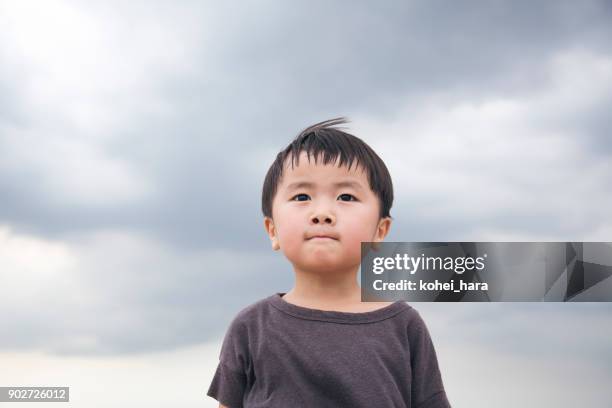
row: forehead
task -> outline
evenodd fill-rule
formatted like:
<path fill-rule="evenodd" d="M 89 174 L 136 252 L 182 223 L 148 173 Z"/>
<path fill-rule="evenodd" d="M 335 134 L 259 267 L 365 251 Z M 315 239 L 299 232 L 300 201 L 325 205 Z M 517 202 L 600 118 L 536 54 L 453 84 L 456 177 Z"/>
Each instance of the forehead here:
<path fill-rule="evenodd" d="M 316 184 L 335 183 L 339 181 L 347 181 L 355 183 L 364 188 L 368 188 L 368 179 L 364 168 L 353 161 L 350 170 L 346 164 L 339 166 L 340 157 L 333 161 L 323 165 L 322 155 L 318 157 L 315 164 L 315 158 L 311 155 L 309 159 L 306 152 L 302 151 L 299 157 L 299 165 L 296 157 L 293 162 L 292 166 L 291 156 L 287 157 L 283 166 L 283 175 L 280 183 L 281 187 L 286 187 L 298 181 L 308 181 Z"/>

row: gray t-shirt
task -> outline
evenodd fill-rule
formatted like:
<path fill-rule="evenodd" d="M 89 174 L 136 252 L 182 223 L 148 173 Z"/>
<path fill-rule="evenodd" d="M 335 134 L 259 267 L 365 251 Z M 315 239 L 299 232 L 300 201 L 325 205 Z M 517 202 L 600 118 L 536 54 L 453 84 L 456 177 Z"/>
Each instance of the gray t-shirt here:
<path fill-rule="evenodd" d="M 316 310 L 295 305 L 282 299 L 283 293 L 277 293 L 245 308 L 233 319 L 224 338 L 217 368 L 207 394 L 230 408 L 299 408 L 303 407 L 398 408 L 450 408 L 443 385 L 435 351 L 427 327 L 417 311 L 406 303 L 399 301 L 377 310 L 359 313 Z"/>

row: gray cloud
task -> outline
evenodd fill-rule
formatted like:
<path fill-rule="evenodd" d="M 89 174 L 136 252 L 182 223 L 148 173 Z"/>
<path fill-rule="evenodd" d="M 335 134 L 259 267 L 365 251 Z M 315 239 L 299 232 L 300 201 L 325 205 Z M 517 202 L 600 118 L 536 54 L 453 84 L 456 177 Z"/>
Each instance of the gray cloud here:
<path fill-rule="evenodd" d="M 26 307 L 27 302 L 4 305 L 2 310 L 17 310 L 9 324 L 11 336 L 2 336 L 4 349 L 44 348 L 57 353 L 127 353 L 177 347 L 219 336 L 236 310 L 291 283 L 290 264 L 270 252 L 260 213 L 261 182 L 275 154 L 300 130 L 313 122 L 346 113 L 355 120 L 352 131 L 374 145 L 391 146 L 382 157 L 391 162 L 406 161 L 420 137 L 431 166 L 411 175 L 401 167 L 393 174 L 398 194 L 390 239 L 409 240 L 464 239 L 486 230 L 498 234 L 590 239 L 599 225 L 611 225 L 607 215 L 609 176 L 583 165 L 609 161 L 607 112 L 610 100 L 610 5 L 606 2 L 495 3 L 474 1 L 453 9 L 445 2 L 388 3 L 375 7 L 366 2 L 252 3 L 238 7 L 229 3 L 140 3 L 89 4 L 73 2 L 57 9 L 59 19 L 36 20 L 36 12 L 11 9 L 0 22 L 0 173 L 0 224 L 12 225 L 15 234 L 68 243 L 83 263 L 78 289 L 93 297 L 82 304 L 70 299 L 72 286 L 58 286 L 56 293 Z M 488 126 L 487 109 L 465 116 L 478 129 L 448 119 L 457 108 L 482 105 L 505 99 L 530 109 Z M 105 228 L 151 239 L 138 254 L 121 253 L 108 236 L 91 247 L 82 242 Z M 474 155 L 459 151 L 453 173 L 439 171 L 449 156 L 439 154 L 449 143 L 447 132 L 460 140 L 473 134 Z M 526 328 L 520 318 L 538 310 L 515 305 L 513 319 L 491 334 L 491 341 L 519 349 L 518 343 L 504 343 L 502 338 L 517 339 L 511 327 Z M 460 197 L 449 194 L 457 180 L 435 178 L 451 174 L 474 180 L 481 173 L 487 183 Z M 502 160 L 479 148 L 494 136 L 511 148 Z M 576 52 L 577 58 L 558 78 L 551 70 L 557 57 Z M 227 250 L 231 259 L 209 259 L 198 251 Z M 570 186 L 542 171 L 548 168 L 572 178 Z M 572 84 L 584 70 L 598 85 Z M 26 24 L 24 31 L 6 21 L 13 11 Z M 410 188 L 419 177 L 437 191 Z M 552 133 L 549 144 L 521 145 Z M 516 200 L 512 209 L 502 208 L 507 193 Z M 534 146 L 548 154 L 539 167 Z M 596 333 L 598 321 L 582 326 L 587 333 Z M 575 160 L 568 162 L 567 141 L 571 141 Z M 402 127 L 395 134 L 386 132 L 386 125 Z M 496 322 L 484 319 L 479 333 Z M 564 342 L 553 342 L 555 352 L 562 352 Z M 500 125 L 524 125 L 508 132 Z M 257 255 L 255 262 L 237 260 Z M 530 326 L 532 338 L 542 334 Z M 558 94 L 565 104 L 557 107 Z"/>
<path fill-rule="evenodd" d="M 472 347 L 477 344 L 479 348 L 493 351 L 498 354 L 513 355 L 536 359 L 545 359 L 552 360 L 565 357 L 569 359 L 582 361 L 607 373 L 612 377 L 612 346 L 602 339 L 610 338 L 612 325 L 612 305 L 605 303 L 536 303 L 460 304 L 451 309 L 433 304 L 419 304 L 415 307 L 431 319 L 436 335 L 446 343 L 451 342 L 460 347 Z"/>
<path fill-rule="evenodd" d="M 225 325 L 239 310 L 245 302 L 250 303 L 270 294 L 270 279 L 281 289 L 290 287 L 292 275 L 278 254 L 213 249 L 194 251 L 166 247 L 163 243 L 145 236 L 118 231 L 105 231 L 87 236 L 79 235 L 61 243 L 39 241 L 10 234 L 0 234 L 0 242 L 4 248 L 0 253 L 1 264 L 12 269 L 9 274 L 4 272 L 0 309 L 13 316 L 5 322 L 0 342 L 0 349 L 19 351 L 37 349 L 56 354 L 91 354 L 95 355 L 145 353 L 183 347 L 217 339 L 221 335 Z M 28 254 L 38 254 L 38 259 L 29 259 Z M 15 291 L 18 286 L 25 289 Z"/>
<path fill-rule="evenodd" d="M 93 141 L 107 156 L 124 158 L 156 185 L 157 195 L 119 208 L 90 208 L 84 204 L 50 206 L 32 173 L 23 169 L 5 173 L 0 182 L 6 192 L 0 211 L 2 219 L 53 236 L 73 230 L 85 230 L 111 224 L 152 231 L 181 245 L 235 245 L 252 248 L 261 236 L 259 221 L 255 223 L 261 182 L 272 157 L 257 163 L 258 173 L 250 172 L 242 164 L 249 162 L 251 150 L 262 146 L 279 151 L 301 128 L 318 119 L 344 113 L 390 116 L 399 105 L 419 104 L 423 97 L 441 91 L 475 101 L 488 96 L 526 94 L 547 84 L 546 61 L 562 50 L 580 47 L 609 56 L 609 7 L 605 2 L 532 4 L 474 3 L 449 11 L 443 3 L 393 3 L 374 10 L 368 3 L 315 3 L 299 9 L 278 3 L 263 3 L 238 9 L 228 6 L 189 4 L 178 7 L 133 5 L 116 8 L 89 5 L 83 12 L 110 25 L 125 36 L 131 20 L 170 49 L 187 40 L 179 57 L 173 57 L 181 76 L 146 51 L 118 56 L 127 60 L 119 67 L 143 67 L 148 93 L 164 103 L 167 115 L 157 115 L 137 107 L 151 103 L 138 94 L 126 95 L 111 105 L 99 100 L 105 109 L 122 108 L 125 121 L 109 139 Z M 599 152 L 606 147 L 604 112 L 605 100 L 576 117 L 571 125 Z M 44 121 L 31 117 L 26 126 L 39 137 L 50 137 Z M 2 85 L 29 83 L 28 74 L 13 69 Z M 144 34 L 134 38 L 125 52 L 148 47 Z M 0 140 L 9 146 L 18 135 L 4 127 Z M 21 96 L 22 104 L 4 103 L 8 106 L 21 106 L 20 116 L 27 117 L 27 96 Z M 86 137 L 68 126 L 63 130 L 77 138 Z M 234 214 L 221 222 L 219 217 L 205 215 L 227 213 Z M 223 224 L 228 234 L 214 234 Z M 10 64 L 12 54 L 4 52 L 4 59 Z M 208 26 L 196 29 L 198 19 Z M 156 64 L 150 68 L 143 64 L 150 60 Z M 155 22 L 161 27 L 157 32 L 151 28 Z M 109 44 L 119 40 L 109 35 Z M 542 228 L 553 227 L 553 219 Z M 568 119 L 555 117 L 560 124 Z M 190 29 L 175 30 L 182 25 Z"/>

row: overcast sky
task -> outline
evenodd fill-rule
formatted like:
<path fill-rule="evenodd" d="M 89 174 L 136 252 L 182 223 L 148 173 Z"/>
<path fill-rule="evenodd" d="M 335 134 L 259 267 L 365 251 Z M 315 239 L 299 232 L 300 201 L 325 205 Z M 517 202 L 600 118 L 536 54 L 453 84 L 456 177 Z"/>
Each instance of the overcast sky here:
<path fill-rule="evenodd" d="M 396 190 L 390 241 L 612 241 L 612 144 L 609 111 L 612 101 L 612 4 L 604 1 L 480 2 L 399 1 L 379 3 L 347 1 L 152 2 L 0 1 L 0 353 L 12 368 L 0 376 L 0 385 L 14 385 L 14 378 L 37 385 L 55 377 L 73 381 L 68 367 L 100 374 L 97 364 L 105 365 L 109 383 L 123 381 L 114 372 L 144 373 L 163 355 L 159 376 L 141 384 L 144 390 L 167 379 L 162 373 L 193 373 L 189 383 L 207 389 L 223 335 L 231 318 L 243 307 L 275 292 L 287 292 L 294 281 L 290 263 L 269 246 L 260 209 L 262 180 L 276 153 L 307 125 L 337 116 L 349 117 L 348 130 L 371 145 L 388 165 Z M 515 406 L 519 402 L 495 400 L 501 392 L 523 395 L 516 389 L 527 384 L 514 370 L 526 370 L 522 359 L 533 366 L 527 377 L 542 383 L 532 396 L 533 406 L 600 406 L 612 398 L 607 386 L 612 380 L 612 304 L 418 304 L 437 344 L 449 395 L 457 406 Z M 83 406 L 108 405 L 91 384 L 81 380 Z M 489 398 L 477 399 L 470 380 L 489 384 Z M 132 406 L 165 406 L 142 400 L 142 394 L 125 392 Z M 182 406 L 215 405 L 201 391 Z M 27 360 L 50 368 L 46 376 L 28 369 Z"/>

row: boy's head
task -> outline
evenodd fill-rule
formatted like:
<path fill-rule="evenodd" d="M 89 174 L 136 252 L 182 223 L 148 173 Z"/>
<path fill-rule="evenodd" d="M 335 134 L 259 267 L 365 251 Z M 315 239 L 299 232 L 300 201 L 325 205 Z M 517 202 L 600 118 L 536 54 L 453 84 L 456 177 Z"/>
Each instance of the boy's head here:
<path fill-rule="evenodd" d="M 327 269 L 352 268 L 360 263 L 361 242 L 381 242 L 389 231 L 391 220 L 390 210 L 393 200 L 393 190 L 391 178 L 385 164 L 369 146 L 358 138 L 333 127 L 346 122 L 345 118 L 337 118 L 312 125 L 304 130 L 276 157 L 265 178 L 262 195 L 262 208 L 265 226 L 275 250 L 281 249 L 294 266 L 304 269 Z"/>

